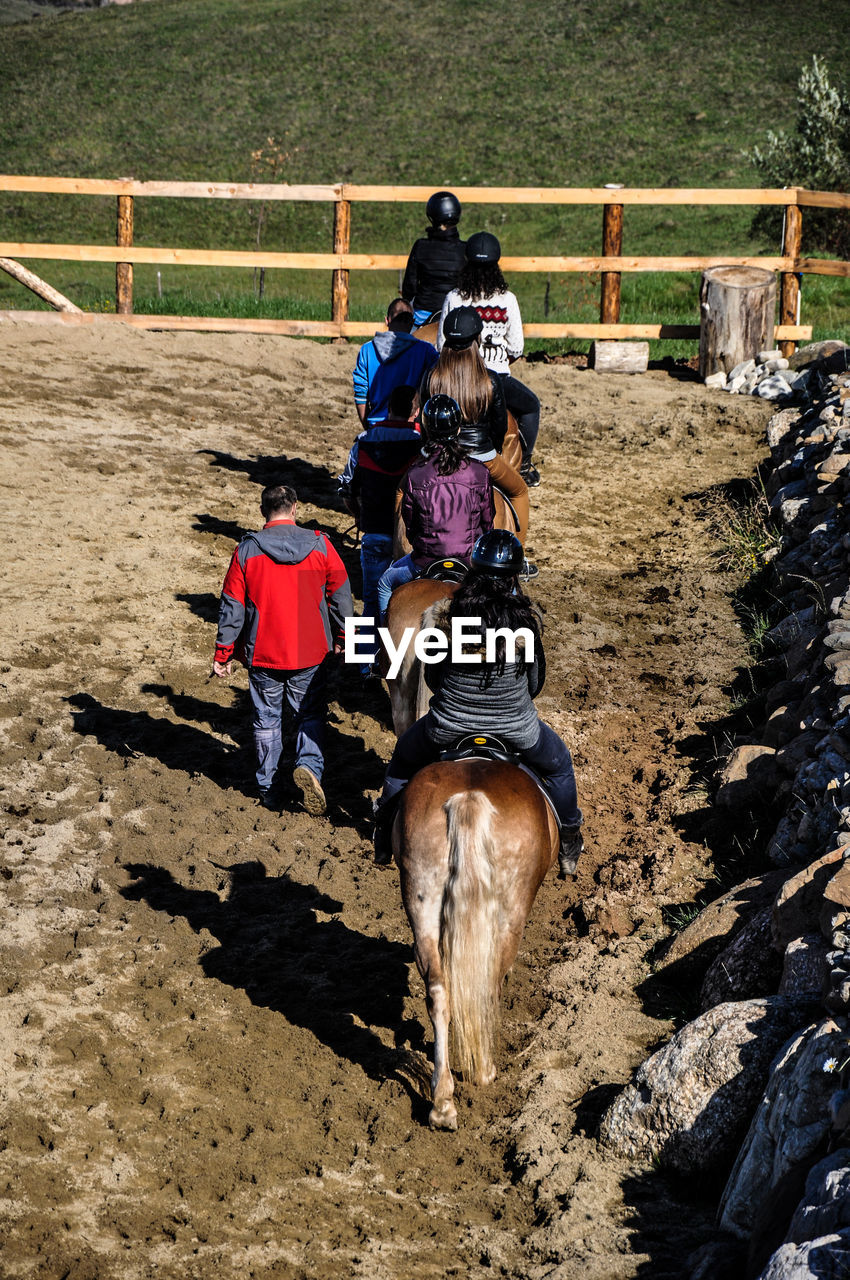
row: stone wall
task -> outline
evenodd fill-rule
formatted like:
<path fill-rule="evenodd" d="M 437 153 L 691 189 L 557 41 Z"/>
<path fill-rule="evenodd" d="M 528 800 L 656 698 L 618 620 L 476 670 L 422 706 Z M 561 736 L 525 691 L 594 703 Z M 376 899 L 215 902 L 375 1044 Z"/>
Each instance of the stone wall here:
<path fill-rule="evenodd" d="M 828 342 L 798 351 L 767 432 L 772 464 L 766 490 L 783 538 L 772 567 L 784 615 L 767 638 L 784 659 L 784 677 L 769 693 L 761 731 L 736 746 L 723 771 L 715 802 L 743 827 L 755 806 L 775 817 L 766 870 L 713 902 L 673 943 L 667 961 L 702 955 L 701 1013 L 643 1065 L 603 1118 L 601 1138 L 628 1156 L 653 1159 L 683 1175 L 728 1177 L 718 1211 L 718 1235 L 688 1261 L 691 1280 L 791 1279 L 850 1276 L 850 347 Z M 755 383 L 730 389 L 759 394 Z"/>

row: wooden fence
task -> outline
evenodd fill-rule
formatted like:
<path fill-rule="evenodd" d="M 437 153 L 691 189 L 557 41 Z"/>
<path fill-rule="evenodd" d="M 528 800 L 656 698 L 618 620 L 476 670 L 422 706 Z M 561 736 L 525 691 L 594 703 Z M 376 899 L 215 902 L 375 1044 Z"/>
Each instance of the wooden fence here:
<path fill-rule="evenodd" d="M 0 241 L 0 257 L 116 263 L 116 318 L 143 328 L 201 329 L 331 337 L 371 336 L 376 325 L 349 321 L 349 272 L 404 268 L 406 254 L 351 254 L 351 207 L 358 202 L 414 202 L 424 204 L 432 188 L 343 184 L 316 186 L 156 182 L 0 175 L 0 191 L 117 197 L 116 246 Z M 584 257 L 540 256 L 501 258 L 506 272 L 601 273 L 599 323 L 587 324 L 525 324 L 528 337 L 571 338 L 698 338 L 699 325 L 620 324 L 620 288 L 622 273 L 700 271 L 716 265 L 753 265 L 780 273 L 779 321 L 774 336 L 790 352 L 795 341 L 811 338 L 811 327 L 796 323 L 802 273 L 850 277 L 849 262 L 800 257 L 803 208 L 850 209 L 849 194 L 809 191 L 801 188 L 773 189 L 501 188 L 453 187 L 462 203 L 512 205 L 599 205 L 602 211 L 602 254 Z M 133 314 L 133 265 L 140 264 L 322 270 L 332 272 L 330 321 L 263 320 Z M 333 202 L 334 210 L 332 252 L 304 253 L 141 247 L 133 244 L 134 201 L 138 198 L 181 198 L 228 200 Z M 782 255 L 755 257 L 632 257 L 622 255 L 624 208 L 630 206 L 719 205 L 781 206 L 785 209 Z M 62 316 L 69 323 L 87 322 L 91 316 Z"/>

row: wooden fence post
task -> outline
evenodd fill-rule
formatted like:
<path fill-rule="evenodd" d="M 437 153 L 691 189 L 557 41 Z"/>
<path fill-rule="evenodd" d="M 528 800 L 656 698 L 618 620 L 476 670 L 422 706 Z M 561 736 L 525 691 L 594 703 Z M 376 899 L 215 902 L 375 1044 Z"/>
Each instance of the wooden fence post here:
<path fill-rule="evenodd" d="M 606 257 L 620 257 L 622 252 L 623 204 L 604 204 L 603 209 L 603 222 L 602 255 Z M 603 271 L 601 277 L 601 289 L 600 322 L 607 324 L 615 324 L 620 322 L 620 305 L 621 273 L 611 271 Z M 606 184 L 606 189 L 616 190 L 622 188 L 622 184 Z"/>
<path fill-rule="evenodd" d="M 116 266 L 116 314 L 133 314 L 133 264 L 118 262 Z M 117 198 L 117 228 L 116 243 L 118 247 L 131 247 L 133 243 L 133 227 L 134 207 L 133 196 L 120 194 Z"/>
<path fill-rule="evenodd" d="M 350 248 L 351 202 L 340 195 L 334 206 L 333 239 L 333 253 L 348 253 Z M 349 270 L 338 269 L 333 271 L 332 288 L 332 322 L 340 324 L 349 319 Z"/>
<path fill-rule="evenodd" d="M 800 282 L 796 271 L 781 272 L 780 283 L 779 323 L 794 325 L 798 323 L 798 309 L 800 293 Z M 785 213 L 782 255 L 799 261 L 802 241 L 802 211 L 797 203 L 786 206 Z M 788 357 L 794 353 L 797 344 L 792 340 L 785 340 L 779 344 L 783 356 Z"/>

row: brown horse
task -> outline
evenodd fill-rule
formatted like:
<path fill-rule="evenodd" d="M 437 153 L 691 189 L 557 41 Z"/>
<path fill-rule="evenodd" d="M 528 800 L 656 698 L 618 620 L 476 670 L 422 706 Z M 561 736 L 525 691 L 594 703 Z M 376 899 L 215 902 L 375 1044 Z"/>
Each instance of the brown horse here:
<path fill-rule="evenodd" d="M 417 634 L 422 628 L 423 612 L 436 601 L 453 595 L 457 584 L 426 578 L 419 578 L 403 584 L 394 590 L 389 602 L 385 624 L 396 647 L 407 629 L 412 627 Z M 387 679 L 394 729 L 399 738 L 428 708 L 430 694 L 424 680 L 420 679 L 421 667 L 411 644 L 406 652 L 397 675 L 392 680 Z M 387 655 L 383 650 L 378 660 L 385 675 L 388 668 Z"/>
<path fill-rule="evenodd" d="M 412 330 L 412 335 L 417 338 L 425 341 L 436 347 L 437 343 L 439 323 L 439 314 L 436 319 L 430 321 Z"/>
<path fill-rule="evenodd" d="M 483 758 L 431 764 L 414 776 L 403 795 L 393 829 L 393 850 L 400 872 L 403 903 L 413 931 L 415 960 L 426 985 L 426 1003 L 434 1031 L 434 1067 L 431 1083 L 432 1108 L 428 1119 L 431 1128 L 457 1129 L 457 1116 L 449 1057 L 449 1024 L 453 1024 L 454 1058 L 466 1081 L 488 1085 L 496 1076 L 494 1053 L 502 983 L 516 956 L 526 922 L 539 887 L 558 853 L 559 839 L 555 819 L 539 788 L 525 772 L 513 765 Z"/>

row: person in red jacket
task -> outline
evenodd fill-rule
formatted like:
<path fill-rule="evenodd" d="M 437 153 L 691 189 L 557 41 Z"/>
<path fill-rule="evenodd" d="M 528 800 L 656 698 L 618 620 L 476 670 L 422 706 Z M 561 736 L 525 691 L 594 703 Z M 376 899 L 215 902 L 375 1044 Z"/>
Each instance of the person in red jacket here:
<path fill-rule="evenodd" d="M 327 708 L 325 659 L 330 652 L 341 652 L 345 618 L 353 615 L 351 588 L 343 562 L 324 534 L 296 525 L 296 491 L 284 484 L 263 489 L 260 506 L 266 523 L 261 531 L 246 534 L 234 551 L 223 585 L 212 673 L 221 679 L 230 676 L 234 656 L 248 667 L 260 800 L 267 808 L 277 807 L 275 783 L 282 749 L 283 699 L 284 695 L 295 716 L 296 755 L 293 779 L 308 813 L 321 814 L 327 810 L 321 782 L 324 764 L 323 749 Z"/>

